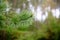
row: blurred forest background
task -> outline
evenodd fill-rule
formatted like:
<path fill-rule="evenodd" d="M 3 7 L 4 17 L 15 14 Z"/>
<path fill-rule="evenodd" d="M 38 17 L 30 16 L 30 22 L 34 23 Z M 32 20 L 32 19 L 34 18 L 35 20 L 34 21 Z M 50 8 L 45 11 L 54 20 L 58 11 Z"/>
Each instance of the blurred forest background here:
<path fill-rule="evenodd" d="M 60 40 L 60 0 L 0 0 L 0 40 Z"/>

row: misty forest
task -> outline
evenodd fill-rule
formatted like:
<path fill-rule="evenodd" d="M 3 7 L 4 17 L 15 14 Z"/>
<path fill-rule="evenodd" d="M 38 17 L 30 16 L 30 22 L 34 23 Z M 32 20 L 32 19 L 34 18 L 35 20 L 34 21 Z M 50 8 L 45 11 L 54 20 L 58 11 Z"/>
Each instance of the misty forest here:
<path fill-rule="evenodd" d="M 60 0 L 0 0 L 0 40 L 60 40 Z"/>

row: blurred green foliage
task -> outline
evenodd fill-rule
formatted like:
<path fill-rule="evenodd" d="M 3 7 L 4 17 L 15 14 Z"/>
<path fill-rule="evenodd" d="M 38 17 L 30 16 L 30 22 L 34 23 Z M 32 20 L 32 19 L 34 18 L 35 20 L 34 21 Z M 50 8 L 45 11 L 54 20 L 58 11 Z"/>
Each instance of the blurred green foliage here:
<path fill-rule="evenodd" d="M 52 12 L 48 12 L 48 18 L 44 21 L 46 22 L 43 22 L 35 21 L 33 16 L 32 12 L 28 11 L 29 10 L 24 10 L 19 14 L 16 13 L 12 11 L 10 13 L 2 12 L 5 10 L 5 6 L 4 1 L 0 4 L 0 40 L 60 40 L 59 36 L 60 38 L 60 18 L 58 19 L 54 17 L 53 18 Z M 36 23 L 36 22 L 39 24 L 38 26 Z"/>
<path fill-rule="evenodd" d="M 5 0 L 0 0 L 0 13 L 5 11 L 7 6 L 6 5 Z"/>

